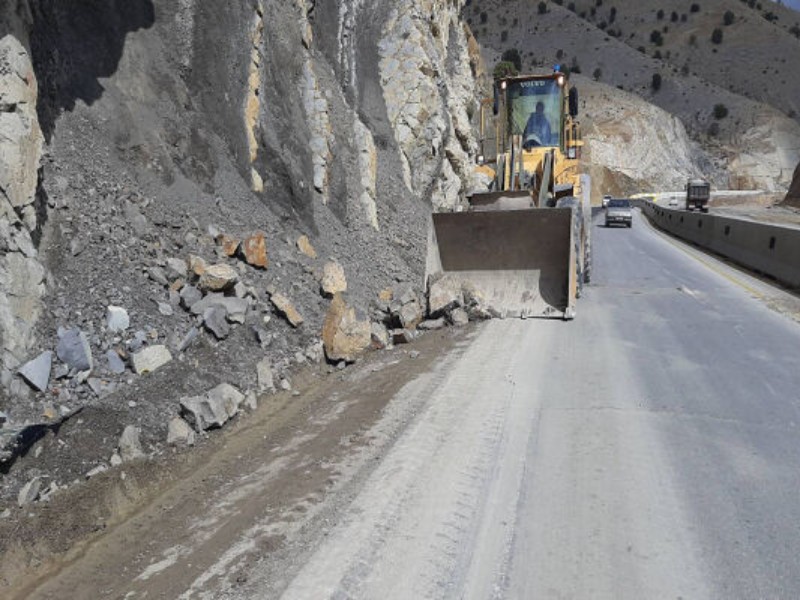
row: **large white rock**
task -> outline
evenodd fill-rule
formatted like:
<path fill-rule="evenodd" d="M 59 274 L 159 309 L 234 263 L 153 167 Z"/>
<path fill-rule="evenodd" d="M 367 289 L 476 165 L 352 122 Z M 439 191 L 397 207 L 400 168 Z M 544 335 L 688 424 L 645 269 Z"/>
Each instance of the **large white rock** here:
<path fill-rule="evenodd" d="M 155 371 L 162 366 L 168 363 L 172 360 L 172 355 L 166 346 L 161 345 L 147 347 L 133 355 L 132 359 L 135 372 L 140 375 Z"/>
<path fill-rule="evenodd" d="M 183 445 L 192 446 L 195 444 L 196 434 L 189 424 L 180 417 L 178 415 L 169 421 L 168 428 L 167 443 L 172 446 Z"/>
<path fill-rule="evenodd" d="M 127 311 L 121 307 L 111 305 L 107 307 L 107 312 L 106 317 L 108 330 L 112 332 L 122 332 L 128 329 L 130 325 L 130 319 Z"/>
<path fill-rule="evenodd" d="M 119 454 L 123 462 L 125 462 L 146 456 L 140 443 L 140 434 L 141 430 L 137 427 L 130 425 L 125 427 L 118 444 Z"/>
<path fill-rule="evenodd" d="M 24 365 L 18 372 L 32 387 L 39 391 L 45 391 L 49 382 L 52 362 L 52 352 L 46 351 Z"/>

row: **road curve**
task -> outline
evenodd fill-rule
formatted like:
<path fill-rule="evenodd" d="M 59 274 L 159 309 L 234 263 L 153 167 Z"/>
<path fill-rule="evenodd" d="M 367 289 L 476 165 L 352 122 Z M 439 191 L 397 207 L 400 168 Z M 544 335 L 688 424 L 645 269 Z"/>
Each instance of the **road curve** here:
<path fill-rule="evenodd" d="M 800 430 L 797 350 L 800 346 L 800 325 L 766 307 L 740 275 L 729 275 L 725 266 L 712 267 L 650 229 L 638 216 L 632 230 L 595 227 L 595 280 L 580 302 L 576 321 L 495 321 L 487 324 L 458 361 L 446 365 L 447 371 L 410 424 L 396 440 L 338 520 L 278 590 L 255 573 L 245 589 L 232 596 L 277 595 L 283 598 L 800 598 Z M 419 402 L 413 382 L 392 403 Z"/>

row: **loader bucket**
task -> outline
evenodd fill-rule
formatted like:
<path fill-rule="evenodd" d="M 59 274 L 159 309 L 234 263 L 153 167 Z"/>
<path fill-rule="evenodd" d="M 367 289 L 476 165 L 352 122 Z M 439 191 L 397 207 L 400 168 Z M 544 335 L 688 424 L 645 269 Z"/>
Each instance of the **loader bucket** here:
<path fill-rule="evenodd" d="M 471 296 L 478 299 L 481 308 L 496 317 L 538 317 L 573 318 L 577 291 L 576 240 L 577 210 L 571 207 L 432 214 L 425 279 L 429 284 L 442 278 L 450 278 L 452 284 L 470 292 Z"/>

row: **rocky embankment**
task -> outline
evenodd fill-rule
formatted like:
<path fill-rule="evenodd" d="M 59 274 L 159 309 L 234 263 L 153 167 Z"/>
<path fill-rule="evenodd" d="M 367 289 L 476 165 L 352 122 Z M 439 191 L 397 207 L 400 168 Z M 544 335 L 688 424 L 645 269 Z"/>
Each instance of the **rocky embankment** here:
<path fill-rule="evenodd" d="M 461 1 L 419 0 L 408 2 L 345 0 L 330 2 L 261 0 L 213 5 L 184 1 L 137 0 L 67 7 L 53 0 L 12 0 L 0 8 L 0 341 L 2 345 L 0 412 L 2 503 L 27 504 L 128 459 L 160 453 L 171 444 L 189 444 L 207 429 L 220 426 L 272 389 L 291 389 L 292 372 L 301 365 L 327 362 L 332 370 L 356 360 L 359 352 L 409 341 L 422 330 L 468 319 L 453 303 L 427 320 L 427 304 L 422 295 L 427 220 L 431 207 L 456 207 L 467 188 L 476 145 L 470 120 L 476 106 L 475 76 L 480 58 L 460 18 Z M 58 436 L 68 422 L 76 437 Z"/>
<path fill-rule="evenodd" d="M 794 173 L 793 181 L 786 197 L 783 202 L 784 204 L 800 208 L 800 165 L 799 163 Z"/>

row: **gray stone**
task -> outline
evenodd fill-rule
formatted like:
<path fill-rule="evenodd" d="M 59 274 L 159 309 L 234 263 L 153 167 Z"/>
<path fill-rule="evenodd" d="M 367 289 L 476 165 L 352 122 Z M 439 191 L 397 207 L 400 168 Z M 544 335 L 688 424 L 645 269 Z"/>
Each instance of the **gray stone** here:
<path fill-rule="evenodd" d="M 0 412 L 0 426 L 2 426 L 8 421 L 8 417 L 6 413 L 1 411 Z"/>
<path fill-rule="evenodd" d="M 426 330 L 438 330 L 443 328 L 447 326 L 447 320 L 443 317 L 439 317 L 438 319 L 428 320 L 424 321 L 418 325 L 417 329 L 425 331 Z"/>
<path fill-rule="evenodd" d="M 409 356 L 411 359 L 415 359 L 419 357 L 420 356 L 420 352 L 416 350 L 413 350 L 409 352 Z"/>
<path fill-rule="evenodd" d="M 200 332 L 196 327 L 192 327 L 183 338 L 178 347 L 178 352 L 184 352 L 198 336 Z"/>
<path fill-rule="evenodd" d="M 150 267 L 148 270 L 148 274 L 151 279 L 156 282 L 164 286 L 168 286 L 169 282 L 163 269 L 159 267 Z"/>
<path fill-rule="evenodd" d="M 240 391 L 230 384 L 222 383 L 211 390 L 206 394 L 210 401 L 214 402 L 221 403 L 230 418 L 236 415 L 239 411 L 245 397 Z"/>
<path fill-rule="evenodd" d="M 198 285 L 201 289 L 218 292 L 232 287 L 238 281 L 239 275 L 237 271 L 232 267 L 226 264 L 208 265 L 199 280 Z"/>
<path fill-rule="evenodd" d="M 130 425 L 125 427 L 118 444 L 119 454 L 123 461 L 126 462 L 146 456 L 141 446 L 140 437 L 141 430 L 137 427 Z"/>
<path fill-rule="evenodd" d="M 166 261 L 165 271 L 168 278 L 173 281 L 180 278 L 186 278 L 188 274 L 187 264 L 184 260 L 176 258 L 168 258 Z"/>
<path fill-rule="evenodd" d="M 230 327 L 226 319 L 227 315 L 227 311 L 223 307 L 217 306 L 207 308 L 203 315 L 203 325 L 219 340 L 225 339 L 230 333 Z"/>
<path fill-rule="evenodd" d="M 258 386 L 260 391 L 275 391 L 275 387 L 273 374 L 270 361 L 268 358 L 264 358 L 256 365 Z"/>
<path fill-rule="evenodd" d="M 138 331 L 134 334 L 134 338 L 128 342 L 128 347 L 131 352 L 136 352 L 140 350 L 144 345 L 147 340 L 147 335 L 142 331 Z"/>
<path fill-rule="evenodd" d="M 158 309 L 160 314 L 166 316 L 173 316 L 174 313 L 172 305 L 169 303 L 161 302 L 157 302 Z"/>
<path fill-rule="evenodd" d="M 128 313 L 124 308 L 116 306 L 108 306 L 107 309 L 106 318 L 108 330 L 112 332 L 122 332 L 128 329 L 130 325 L 130 321 Z"/>
<path fill-rule="evenodd" d="M 462 308 L 457 308 L 450 312 L 450 318 L 452 322 L 455 326 L 463 326 L 469 324 L 469 316 L 467 312 Z"/>
<path fill-rule="evenodd" d="M 19 369 L 18 373 L 35 389 L 39 391 L 46 391 L 50 377 L 52 362 L 52 351 L 45 351 L 36 358 L 28 362 Z"/>
<path fill-rule="evenodd" d="M 389 345 L 390 339 L 389 333 L 384 325 L 379 323 L 371 322 L 371 344 L 374 349 L 384 349 Z"/>
<path fill-rule="evenodd" d="M 145 374 L 154 371 L 172 360 L 172 356 L 168 349 L 162 345 L 158 345 L 145 348 L 139 352 L 135 353 L 132 358 L 134 370 L 138 374 Z"/>
<path fill-rule="evenodd" d="M 189 424 L 179 416 L 175 416 L 170 421 L 168 425 L 167 444 L 173 446 L 177 446 L 181 445 L 192 446 L 195 444 L 196 434 Z"/>
<path fill-rule="evenodd" d="M 92 391 L 100 398 L 104 398 L 114 392 L 117 386 L 112 382 L 108 382 L 98 378 L 90 377 L 87 382 Z"/>
<path fill-rule="evenodd" d="M 85 474 L 85 478 L 89 479 L 103 473 L 108 470 L 108 466 L 102 464 L 95 467 Z"/>
<path fill-rule="evenodd" d="M 222 427 L 228 421 L 229 417 L 227 412 L 223 404 L 206 396 L 199 396 L 184 399 L 180 401 L 181 415 L 198 433 L 209 429 Z"/>
<path fill-rule="evenodd" d="M 125 364 L 117 352 L 113 350 L 108 350 L 106 353 L 106 358 L 108 365 L 108 369 L 111 373 L 116 374 L 120 374 L 124 373 L 126 369 Z"/>
<path fill-rule="evenodd" d="M 402 327 L 409 329 L 414 329 L 422 320 L 424 316 L 422 307 L 416 298 L 407 303 L 403 304 L 397 313 L 398 318 Z"/>
<path fill-rule="evenodd" d="M 461 284 L 454 278 L 444 276 L 430 285 L 428 296 L 429 310 L 429 314 L 434 317 L 443 315 L 460 306 L 464 305 L 465 301 Z"/>
<path fill-rule="evenodd" d="M 240 323 L 244 322 L 249 305 L 248 300 L 234 297 L 229 297 L 216 293 L 210 293 L 200 301 L 192 305 L 191 312 L 196 315 L 203 315 L 209 308 L 216 307 L 220 307 L 224 309 L 229 320 Z"/>
<path fill-rule="evenodd" d="M 17 502 L 19 507 L 24 507 L 36 501 L 39 496 L 41 490 L 42 480 L 40 477 L 34 477 L 22 487 L 18 495 Z"/>
<path fill-rule="evenodd" d="M 119 454 L 120 453 L 114 452 L 111 457 L 109 461 L 112 467 L 120 466 L 123 462 L 123 460 Z"/>
<path fill-rule="evenodd" d="M 78 329 L 73 329 L 63 330 L 59 330 L 59 340 L 56 351 L 59 359 L 73 370 L 78 371 L 91 371 L 93 368 L 93 360 L 89 343 L 84 333 Z"/>
<path fill-rule="evenodd" d="M 255 392 L 248 390 L 245 395 L 244 404 L 249 410 L 253 411 L 257 409 L 258 398 Z"/>
<path fill-rule="evenodd" d="M 180 293 L 181 303 L 185 309 L 190 310 L 194 307 L 194 305 L 202 300 L 203 296 L 201 291 L 193 286 L 187 285 L 182 288 Z M 202 310 L 194 314 L 202 314 Z"/>

